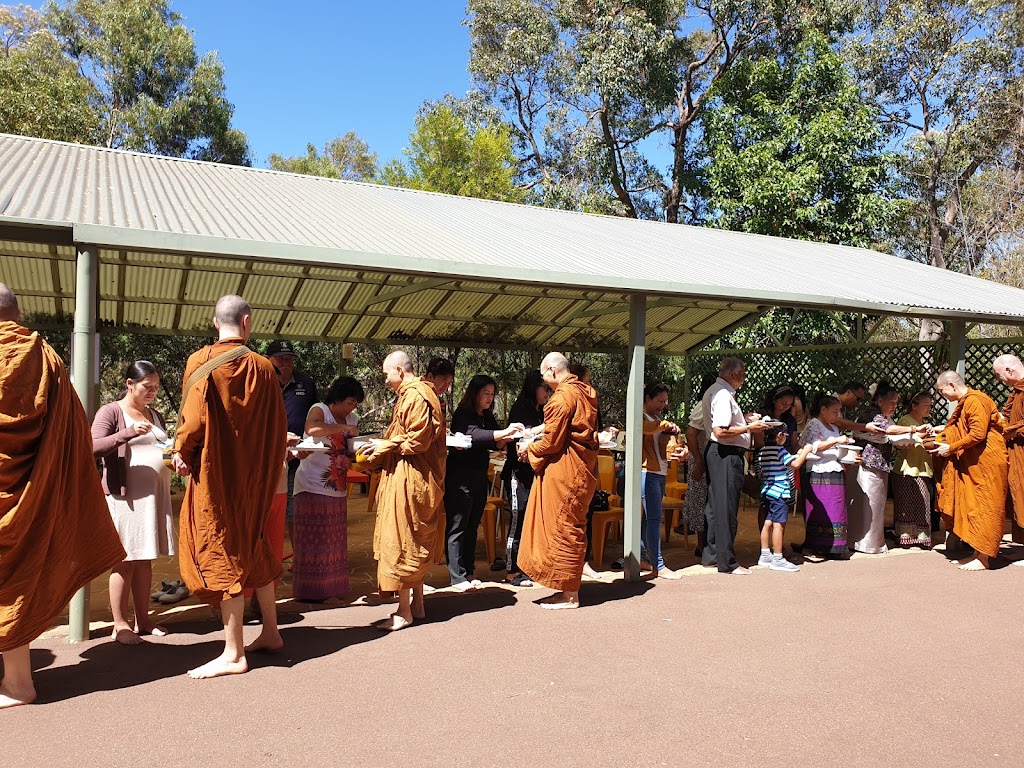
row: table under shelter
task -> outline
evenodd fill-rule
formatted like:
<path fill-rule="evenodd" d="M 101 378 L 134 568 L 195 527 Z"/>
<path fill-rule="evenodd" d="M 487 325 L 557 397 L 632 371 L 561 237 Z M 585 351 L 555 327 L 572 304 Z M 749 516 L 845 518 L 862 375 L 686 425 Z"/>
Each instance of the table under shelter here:
<path fill-rule="evenodd" d="M 226 292 L 244 296 L 253 307 L 253 337 L 326 341 L 515 348 L 540 354 L 549 350 L 623 352 L 629 356 L 626 445 L 641 444 L 645 354 L 682 355 L 776 307 L 943 319 L 951 341 L 948 364 L 963 373 L 966 323 L 1024 325 L 1024 291 L 866 249 L 506 203 L 0 134 L 0 279 L 16 292 L 31 328 L 73 328 L 71 369 L 75 388 L 91 417 L 98 383 L 98 334 L 105 331 L 181 335 L 208 333 L 213 304 Z M 624 558 L 627 579 L 639 579 L 641 527 L 640 451 L 628 451 L 625 484 Z M 70 641 L 84 640 L 88 631 L 88 590 L 81 590 L 71 605 Z"/>

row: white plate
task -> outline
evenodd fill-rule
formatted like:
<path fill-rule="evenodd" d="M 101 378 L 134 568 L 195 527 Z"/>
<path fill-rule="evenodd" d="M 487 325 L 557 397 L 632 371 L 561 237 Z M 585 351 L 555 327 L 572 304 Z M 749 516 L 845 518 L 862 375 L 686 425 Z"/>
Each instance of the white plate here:
<path fill-rule="evenodd" d="M 316 453 L 324 453 L 330 451 L 330 447 L 321 443 L 309 441 L 300 441 L 297 445 L 293 446 L 292 450 L 303 452 Z"/>
<path fill-rule="evenodd" d="M 846 457 L 839 459 L 840 463 L 849 464 L 856 464 L 857 462 L 856 457 Z"/>
<path fill-rule="evenodd" d="M 783 426 L 784 422 L 776 420 L 767 419 L 763 419 L 761 422 L 770 427 Z"/>
<path fill-rule="evenodd" d="M 608 441 L 604 442 L 599 442 L 599 447 L 603 449 L 612 449 L 616 447 L 617 443 L 613 441 Z"/>

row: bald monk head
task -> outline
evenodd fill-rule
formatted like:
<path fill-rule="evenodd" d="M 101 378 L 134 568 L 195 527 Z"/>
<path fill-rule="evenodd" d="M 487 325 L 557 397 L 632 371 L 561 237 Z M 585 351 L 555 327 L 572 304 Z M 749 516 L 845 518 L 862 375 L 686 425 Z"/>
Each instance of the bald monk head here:
<path fill-rule="evenodd" d="M 252 328 L 251 308 L 247 301 L 240 296 L 229 294 L 220 298 L 215 306 L 214 324 L 219 333 L 221 339 L 236 337 L 241 337 L 243 342 L 248 341 Z"/>
<path fill-rule="evenodd" d="M 955 402 L 962 398 L 967 393 L 968 388 L 964 379 L 959 373 L 953 370 L 947 370 L 938 375 L 936 388 L 948 401 Z"/>
<path fill-rule="evenodd" d="M 540 366 L 540 371 L 543 379 L 552 390 L 556 389 L 561 382 L 571 375 L 569 368 L 569 363 L 566 357 L 560 353 L 556 352 L 550 352 L 543 359 Z"/>
<path fill-rule="evenodd" d="M 15 293 L 8 287 L 4 284 L 0 282 L 0 321 L 7 321 L 18 322 L 20 319 L 20 310 Z"/>
<path fill-rule="evenodd" d="M 399 350 L 393 350 L 385 359 L 382 366 L 382 371 L 390 388 L 396 391 L 400 388 L 403 382 L 414 377 L 412 362 L 406 352 Z"/>
<path fill-rule="evenodd" d="M 1024 365 L 1017 356 L 1010 354 L 1005 354 L 996 358 L 993 362 L 993 370 L 1000 382 L 1007 386 L 1018 388 L 1024 387 Z"/>

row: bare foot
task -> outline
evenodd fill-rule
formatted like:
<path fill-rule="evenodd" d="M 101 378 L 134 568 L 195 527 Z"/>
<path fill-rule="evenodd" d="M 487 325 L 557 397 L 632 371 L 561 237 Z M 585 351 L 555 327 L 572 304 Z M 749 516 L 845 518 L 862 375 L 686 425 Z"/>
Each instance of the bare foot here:
<path fill-rule="evenodd" d="M 119 629 L 115 627 L 112 633 L 111 638 L 120 644 L 127 646 L 132 646 L 141 644 L 145 641 L 128 626 Z"/>
<path fill-rule="evenodd" d="M 284 643 L 279 632 L 268 633 L 264 631 L 250 644 L 244 648 L 246 653 L 276 653 L 283 649 Z"/>
<path fill-rule="evenodd" d="M 973 559 L 960 565 L 959 566 L 959 570 L 968 571 L 979 571 L 988 570 L 989 566 L 987 562 L 983 562 L 979 559 Z"/>
<path fill-rule="evenodd" d="M 658 572 L 657 577 L 660 578 L 670 580 L 677 580 L 682 578 L 680 574 L 673 570 L 668 568 L 664 568 Z"/>
<path fill-rule="evenodd" d="M 733 575 L 748 575 L 751 573 L 750 569 L 740 566 L 739 566 L 730 572 Z"/>
<path fill-rule="evenodd" d="M 420 599 L 414 598 L 411 602 L 411 613 L 414 620 L 420 620 L 425 618 L 425 609 L 424 602 L 421 597 Z"/>
<path fill-rule="evenodd" d="M 188 671 L 187 675 L 193 679 L 205 679 L 228 675 L 243 674 L 249 670 L 244 656 L 238 659 L 221 656 L 203 665 Z"/>
<path fill-rule="evenodd" d="M 6 681 L 0 681 L 0 709 L 4 709 L 33 703 L 36 699 L 37 694 L 34 686 L 30 684 L 27 688 L 23 689 L 15 690 L 8 688 Z"/>
<path fill-rule="evenodd" d="M 147 625 L 136 626 L 135 631 L 139 636 L 146 636 L 151 635 L 155 637 L 162 637 L 166 636 L 170 633 L 165 627 L 154 624 L 145 624 Z"/>
<path fill-rule="evenodd" d="M 344 605 L 344 600 L 340 597 L 335 597 L 326 598 L 322 604 L 326 606 L 340 606 Z"/>
<path fill-rule="evenodd" d="M 559 592 L 546 598 L 542 599 L 536 602 L 543 608 L 551 610 L 566 609 L 575 609 L 580 606 L 578 597 L 572 597 L 568 596 L 563 592 Z"/>
<path fill-rule="evenodd" d="M 413 624 L 412 618 L 407 619 L 396 612 L 387 618 L 374 623 L 375 627 L 380 630 L 389 632 L 396 631 L 409 627 Z"/>
<path fill-rule="evenodd" d="M 600 575 L 589 563 L 585 562 L 583 567 L 582 574 L 584 578 L 596 581 L 602 580 Z"/>

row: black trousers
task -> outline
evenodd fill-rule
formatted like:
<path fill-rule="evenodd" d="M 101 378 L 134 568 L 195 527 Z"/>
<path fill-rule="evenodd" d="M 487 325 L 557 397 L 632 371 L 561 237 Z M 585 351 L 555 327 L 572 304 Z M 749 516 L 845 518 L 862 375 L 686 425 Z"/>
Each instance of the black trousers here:
<path fill-rule="evenodd" d="M 481 522 L 487 498 L 489 483 L 485 472 L 481 475 L 466 473 L 451 473 L 446 478 L 444 503 L 446 515 L 445 537 L 446 541 L 446 555 L 452 584 L 473 579 L 479 526 Z"/>
<path fill-rule="evenodd" d="M 509 504 L 510 516 L 505 556 L 507 573 L 511 575 L 521 572 L 518 565 L 518 556 L 521 540 L 524 520 L 533 479 L 528 483 L 524 482 L 513 472 L 510 477 L 504 480 L 506 498 Z"/>
<path fill-rule="evenodd" d="M 702 555 L 702 562 L 706 567 L 716 562 L 719 572 L 730 573 L 738 567 L 734 547 L 738 524 L 738 511 L 743 484 L 744 462 L 744 448 L 724 445 L 709 440 L 705 454 L 705 462 L 708 485 L 708 500 L 705 512 L 706 524 L 706 542 Z"/>

